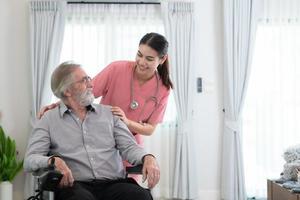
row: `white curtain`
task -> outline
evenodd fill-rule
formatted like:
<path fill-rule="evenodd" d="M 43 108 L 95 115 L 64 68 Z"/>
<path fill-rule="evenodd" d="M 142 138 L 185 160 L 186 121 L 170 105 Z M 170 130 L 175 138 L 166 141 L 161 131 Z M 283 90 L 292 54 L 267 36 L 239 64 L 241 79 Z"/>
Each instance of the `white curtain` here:
<path fill-rule="evenodd" d="M 67 9 L 67 22 L 65 32 L 65 36 L 61 58 L 61 61 L 72 60 L 82 64 L 90 75 L 92 77 L 98 73 L 107 65 L 111 62 L 117 60 L 134 60 L 137 52 L 139 40 L 148 32 L 156 32 L 164 34 L 164 29 L 162 23 L 159 5 L 133 4 L 68 4 Z"/>
<path fill-rule="evenodd" d="M 50 79 L 50 75 L 53 69 L 58 66 L 64 32 L 64 14 L 66 2 L 62 1 L 53 1 L 32 1 L 29 3 L 30 23 L 30 55 L 32 78 L 32 108 L 31 119 L 33 125 L 36 118 L 36 115 L 42 106 L 49 104 L 51 100 Z M 26 199 L 34 193 L 34 183 L 33 178 L 29 173 L 26 177 L 24 193 Z"/>
<path fill-rule="evenodd" d="M 174 165 L 170 168 L 173 185 L 171 195 L 172 198 L 183 199 L 195 199 L 197 196 L 197 172 L 198 168 L 194 160 L 196 159 L 195 142 L 192 137 L 194 133 L 191 127 L 193 123 L 192 116 L 192 102 L 191 98 L 192 92 L 190 87 L 193 73 L 191 68 L 195 66 L 193 60 L 195 39 L 194 8 L 194 2 L 183 2 L 162 1 L 162 12 L 164 16 L 164 21 L 166 32 L 166 36 L 168 37 L 170 44 L 169 54 L 171 66 L 171 74 L 174 84 L 174 94 L 178 117 L 178 128 L 176 132 L 175 140 L 176 144 L 175 149 Z"/>
<path fill-rule="evenodd" d="M 299 123 L 300 119 L 300 83 L 299 79 L 300 71 L 300 59 L 299 55 L 300 49 L 300 1 L 296 0 L 274 1 L 265 0 L 263 3 L 263 12 L 258 24 L 254 51 L 253 56 L 252 70 L 247 95 L 245 101 L 245 108 L 243 112 L 243 130 L 244 154 L 247 159 L 245 161 L 245 177 L 247 194 L 249 197 L 264 198 L 267 196 L 266 178 L 270 178 L 275 179 L 280 177 L 285 162 L 281 155 L 287 147 L 300 144 L 300 127 Z"/>
<path fill-rule="evenodd" d="M 251 52 L 253 44 L 253 36 L 255 32 L 254 13 L 255 8 L 253 0 L 240 1 L 238 0 L 224 0 L 223 6 L 224 8 L 224 108 L 225 112 L 224 121 L 224 128 L 222 158 L 222 166 L 221 199 L 226 200 L 245 200 L 246 198 L 243 163 L 241 128 L 241 114 L 247 83 L 249 76 L 249 67 L 251 60 Z"/>
<path fill-rule="evenodd" d="M 148 137 L 144 137 L 144 143 L 147 150 L 155 155 L 160 167 L 161 178 L 158 184 L 155 188 L 151 190 L 152 196 L 156 199 L 172 199 L 172 195 L 174 179 L 174 169 L 175 153 L 174 155 L 176 144 L 176 137 L 175 139 L 177 129 L 176 116 L 177 116 L 176 107 L 173 95 L 170 95 L 166 112 L 165 114 L 163 123 L 157 126 L 155 132 L 152 136 Z"/>
<path fill-rule="evenodd" d="M 91 77 L 95 76 L 99 72 L 109 63 L 116 60 L 134 60 L 138 49 L 139 40 L 147 33 L 152 32 L 156 32 L 165 35 L 164 27 L 161 12 L 160 5 L 132 4 L 67 4 L 67 19 L 65 29 L 65 35 L 61 57 L 61 62 L 68 60 L 73 60 L 78 63 L 82 64 L 84 68 Z M 158 185 L 151 191 L 155 199 L 170 198 L 170 192 L 173 183 L 171 179 L 173 175 L 171 173 L 174 158 L 173 153 L 175 144 L 174 139 L 176 128 L 176 113 L 175 102 L 171 94 L 168 104 L 163 123 L 157 127 L 154 134 L 150 137 L 144 137 L 145 148 L 150 152 L 156 155 L 161 171 L 161 179 Z"/>

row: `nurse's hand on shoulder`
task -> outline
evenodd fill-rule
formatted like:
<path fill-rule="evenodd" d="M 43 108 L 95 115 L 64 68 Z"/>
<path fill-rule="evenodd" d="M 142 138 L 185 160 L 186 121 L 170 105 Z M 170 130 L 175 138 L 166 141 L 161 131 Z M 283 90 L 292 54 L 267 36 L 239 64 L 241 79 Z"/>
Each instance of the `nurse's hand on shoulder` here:
<path fill-rule="evenodd" d="M 113 106 L 112 105 L 111 110 L 113 114 L 113 115 L 118 116 L 119 116 L 122 121 L 128 126 L 130 122 L 127 118 L 124 112 L 121 108 L 116 106 Z"/>
<path fill-rule="evenodd" d="M 61 101 L 54 103 L 53 103 L 49 105 L 43 107 L 37 114 L 37 118 L 40 119 L 41 119 L 41 118 L 45 113 L 46 112 L 49 110 L 51 110 L 58 106 L 60 102 Z"/>

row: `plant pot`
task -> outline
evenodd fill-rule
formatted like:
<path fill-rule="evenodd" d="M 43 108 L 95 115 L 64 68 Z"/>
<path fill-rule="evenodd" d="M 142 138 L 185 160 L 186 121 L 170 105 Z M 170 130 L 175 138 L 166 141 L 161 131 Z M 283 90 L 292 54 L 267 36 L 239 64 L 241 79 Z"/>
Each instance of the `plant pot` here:
<path fill-rule="evenodd" d="M 0 185 L 0 200 L 13 200 L 12 195 L 13 197 L 13 188 L 12 183 L 11 183 L 8 181 L 3 181 L 5 182 L 1 182 Z"/>

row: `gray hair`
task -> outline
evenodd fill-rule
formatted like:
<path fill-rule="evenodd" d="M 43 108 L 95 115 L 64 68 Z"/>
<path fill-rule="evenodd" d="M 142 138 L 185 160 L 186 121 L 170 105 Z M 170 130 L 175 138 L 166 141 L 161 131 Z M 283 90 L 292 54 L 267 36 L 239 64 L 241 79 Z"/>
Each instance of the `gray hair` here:
<path fill-rule="evenodd" d="M 65 96 L 64 93 L 72 83 L 74 80 L 73 73 L 75 70 L 76 69 L 81 67 L 81 65 L 77 64 L 76 64 L 73 62 L 68 61 L 61 64 L 56 68 L 52 74 L 51 79 L 51 89 L 55 96 L 61 99 L 64 99 Z"/>

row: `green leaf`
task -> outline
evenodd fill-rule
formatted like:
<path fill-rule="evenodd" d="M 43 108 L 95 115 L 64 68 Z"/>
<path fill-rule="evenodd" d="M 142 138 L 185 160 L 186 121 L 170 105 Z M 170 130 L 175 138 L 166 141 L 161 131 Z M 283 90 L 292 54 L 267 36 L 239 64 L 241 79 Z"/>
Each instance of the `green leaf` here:
<path fill-rule="evenodd" d="M 5 135 L 4 131 L 0 125 L 0 183 L 4 181 L 13 181 L 13 180 L 18 173 L 22 170 L 23 164 L 23 160 L 17 162 L 16 144 L 15 140 L 14 140 L 9 137 Z"/>

